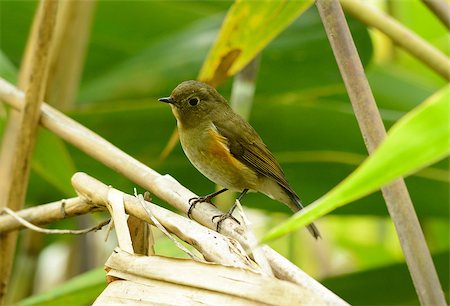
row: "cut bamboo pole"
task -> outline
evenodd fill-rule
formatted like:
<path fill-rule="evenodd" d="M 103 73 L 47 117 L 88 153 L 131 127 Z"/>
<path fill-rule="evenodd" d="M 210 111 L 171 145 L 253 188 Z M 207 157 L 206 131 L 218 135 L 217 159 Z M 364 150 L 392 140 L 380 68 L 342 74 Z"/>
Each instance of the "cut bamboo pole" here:
<path fill-rule="evenodd" d="M 8 135 L 8 140 L 13 143 L 5 142 L 2 145 L 7 147 L 2 148 L 2 152 L 15 151 L 7 156 L 12 157 L 11 163 L 11 167 L 2 168 L 1 171 L 8 173 L 0 175 L 3 178 L 7 177 L 9 183 L 6 189 L 3 189 L 4 197 L 0 203 L 0 208 L 4 207 L 8 207 L 14 210 L 20 209 L 23 205 L 25 198 L 28 181 L 29 167 L 37 133 L 38 122 L 40 115 L 40 106 L 43 99 L 48 69 L 49 57 L 52 42 L 54 26 L 56 21 L 58 2 L 53 0 L 43 0 L 40 4 L 39 22 L 35 23 L 37 25 L 36 32 L 36 40 L 31 39 L 33 56 L 30 62 L 30 67 L 25 74 L 28 81 L 26 88 L 25 101 L 18 122 L 13 124 L 17 127 L 6 132 L 13 134 Z M 12 265 L 16 242 L 17 238 L 16 234 L 7 234 L 0 237 L 0 275 L 2 275 L 0 287 L 0 305 L 4 303 L 5 296 Z M 2 163 L 7 162 L 7 159 L 2 158 Z"/>
<path fill-rule="evenodd" d="M 375 28 L 387 35 L 393 42 L 401 47 L 428 66 L 437 73 L 447 80 L 450 80 L 450 60 L 446 55 L 397 21 L 384 13 L 359 0 L 340 0 L 343 8 L 349 13 L 367 25 Z"/>
<path fill-rule="evenodd" d="M 44 103 L 41 109 L 41 124 L 54 133 L 83 151 L 90 156 L 101 162 L 157 196 L 178 209 L 186 213 L 190 207 L 188 200 L 196 195 L 169 176 L 163 176 L 133 158 L 90 130 Z M 310 277 L 305 278 L 305 273 L 293 264 L 287 264 L 285 260 L 281 255 L 267 247 L 262 247 L 272 268 L 282 279 L 297 283 L 306 279 L 302 284 L 307 286 L 311 285 L 315 288 L 320 288 L 318 293 L 330 304 L 346 304 L 345 302 L 319 283 Z M 0 99 L 6 102 L 13 107 L 20 110 L 23 104 L 23 93 L 5 80 L 0 78 Z M 222 213 L 213 206 L 206 203 L 199 203 L 192 215 L 195 220 L 209 228 L 216 229 L 216 224 L 211 221 L 212 217 Z M 244 248 L 249 248 L 253 245 L 241 234 L 245 234 L 240 226 L 232 220 L 228 219 L 221 224 L 222 233 L 239 241 Z"/>
<path fill-rule="evenodd" d="M 318 0 L 316 4 L 318 9 L 337 62 L 368 150 L 370 155 L 386 136 L 386 132 L 363 68 L 344 15 L 338 0 Z M 420 300 L 423 305 L 445 305 L 445 300 L 433 262 L 407 189 L 402 178 L 381 189 L 392 219 L 395 225 L 411 276 Z"/>

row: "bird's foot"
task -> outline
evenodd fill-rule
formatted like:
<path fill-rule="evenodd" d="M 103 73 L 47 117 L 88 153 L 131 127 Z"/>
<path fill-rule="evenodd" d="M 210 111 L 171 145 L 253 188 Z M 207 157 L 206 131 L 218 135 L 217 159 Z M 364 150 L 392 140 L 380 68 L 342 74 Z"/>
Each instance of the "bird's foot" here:
<path fill-rule="evenodd" d="M 212 202 L 212 200 L 213 196 L 209 195 L 206 196 L 196 197 L 194 197 L 189 199 L 189 202 L 190 206 L 187 213 L 188 218 L 192 219 L 191 216 L 193 210 L 198 203 L 205 202 L 215 206 Z"/>
<path fill-rule="evenodd" d="M 217 217 L 218 219 L 216 227 L 216 231 L 219 232 L 220 232 L 220 227 L 223 221 L 230 218 L 237 222 L 239 225 L 240 223 L 232 214 L 234 209 L 231 209 L 230 211 L 224 214 L 213 216 L 211 220 L 214 224 L 214 221 Z"/>

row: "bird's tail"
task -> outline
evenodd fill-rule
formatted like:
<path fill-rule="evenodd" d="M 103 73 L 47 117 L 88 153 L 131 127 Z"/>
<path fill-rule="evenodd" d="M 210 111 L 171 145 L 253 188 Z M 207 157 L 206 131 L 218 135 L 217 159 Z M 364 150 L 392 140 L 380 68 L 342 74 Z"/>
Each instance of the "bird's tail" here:
<path fill-rule="evenodd" d="M 315 239 L 322 238 L 318 229 L 315 225 L 316 224 L 312 223 L 308 225 L 307 228 L 312 235 Z M 300 200 L 296 195 L 292 194 L 289 192 L 287 192 L 292 201 L 295 205 L 296 208 L 298 208 L 297 211 L 298 211 L 304 208 L 300 201 Z"/>

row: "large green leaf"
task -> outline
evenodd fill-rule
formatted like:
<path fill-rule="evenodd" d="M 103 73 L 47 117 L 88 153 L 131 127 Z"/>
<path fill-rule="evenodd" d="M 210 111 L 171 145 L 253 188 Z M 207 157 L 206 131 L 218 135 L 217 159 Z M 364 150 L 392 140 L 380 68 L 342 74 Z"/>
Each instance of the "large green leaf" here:
<path fill-rule="evenodd" d="M 312 0 L 291 1 L 287 0 L 273 1 L 259 1 L 237 0 L 229 10 L 214 44 L 200 71 L 199 79 L 215 86 L 219 84 L 229 76 L 233 75 L 242 69 L 278 35 L 312 4 Z"/>
<path fill-rule="evenodd" d="M 267 241 L 273 239 L 310 223 L 314 220 L 340 206 L 347 204 L 372 192 L 399 177 L 408 175 L 448 155 L 450 151 L 450 129 L 449 120 L 450 94 L 450 84 L 428 99 L 418 107 L 406 115 L 390 129 L 387 137 L 377 149 L 360 167 L 341 183 L 313 204 L 293 216 L 286 222 L 269 232 L 261 241 Z"/>
<path fill-rule="evenodd" d="M 15 305 L 22 306 L 30 306 L 34 305 L 45 306 L 76 305 L 90 305 L 105 288 L 106 287 L 105 272 L 103 268 L 98 268 L 75 277 L 68 281 L 47 292 L 37 295 L 31 297 L 21 301 Z"/>

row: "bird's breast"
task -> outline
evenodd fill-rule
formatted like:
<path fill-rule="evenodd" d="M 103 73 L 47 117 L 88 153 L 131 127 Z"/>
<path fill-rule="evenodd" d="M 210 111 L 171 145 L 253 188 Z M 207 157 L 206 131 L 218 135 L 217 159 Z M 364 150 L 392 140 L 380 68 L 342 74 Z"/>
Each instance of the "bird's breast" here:
<path fill-rule="evenodd" d="M 229 151 L 227 141 L 217 130 L 211 122 L 210 124 L 199 127 L 188 129 L 179 128 L 180 140 L 184 151 L 191 163 L 204 175 L 213 182 L 231 190 L 240 191 L 244 189 L 250 189 L 255 190 L 258 179 L 256 172 L 249 168 L 234 157 Z"/>

